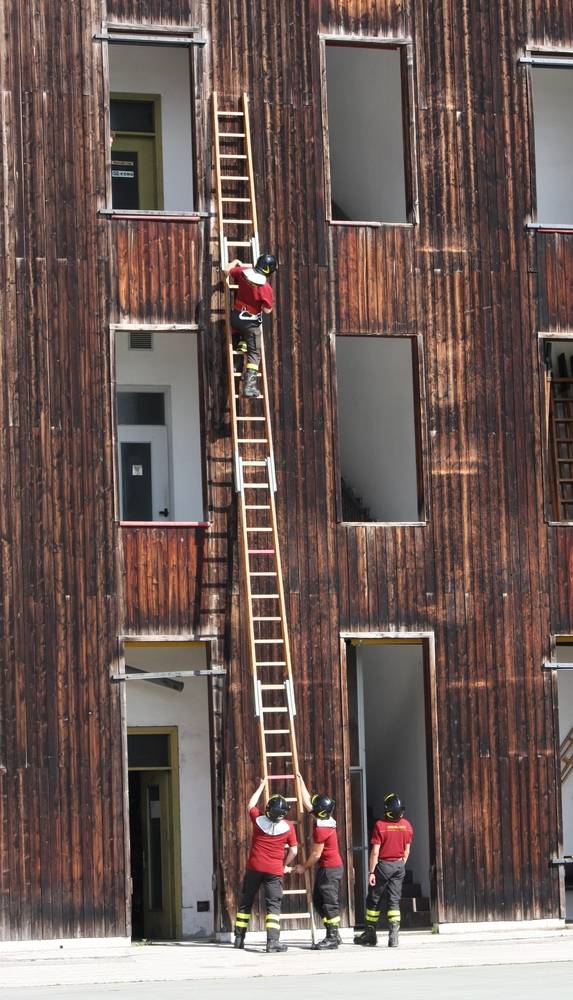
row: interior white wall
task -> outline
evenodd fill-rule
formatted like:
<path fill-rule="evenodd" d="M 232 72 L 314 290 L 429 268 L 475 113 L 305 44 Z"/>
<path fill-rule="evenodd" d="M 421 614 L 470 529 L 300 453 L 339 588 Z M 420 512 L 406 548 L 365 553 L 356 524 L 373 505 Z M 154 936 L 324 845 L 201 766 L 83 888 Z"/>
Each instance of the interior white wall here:
<path fill-rule="evenodd" d="M 161 113 L 164 211 L 193 211 L 191 107 L 190 64 L 188 49 L 170 46 L 139 46 L 114 44 L 109 46 L 110 88 L 112 93 L 122 93 L 161 96 Z"/>
<path fill-rule="evenodd" d="M 412 869 L 415 881 L 420 882 L 425 896 L 430 894 L 429 868 L 430 861 L 427 758 L 423 650 L 421 645 L 380 645 L 359 646 L 357 658 L 363 669 L 366 754 L 367 801 L 378 819 L 383 816 L 383 797 L 389 792 L 396 791 L 406 804 L 406 815 L 414 827 L 414 838 L 408 867 Z"/>
<path fill-rule="evenodd" d="M 419 520 L 416 466 L 416 450 L 411 343 L 409 338 L 369 337 L 336 337 L 336 355 L 341 475 L 370 509 L 374 521 L 415 521 Z"/>
<path fill-rule="evenodd" d="M 573 224 L 573 192 L 572 175 L 573 149 L 573 69 L 560 69 L 536 67 L 532 69 L 537 199 L 537 218 L 539 222 L 551 224 Z"/>
<path fill-rule="evenodd" d="M 573 355 L 573 340 L 569 340 L 559 341 L 551 340 L 546 342 L 551 345 L 551 355 L 553 372 L 556 377 L 558 376 L 558 357 L 564 353 L 567 363 L 568 374 L 572 374 L 571 359 Z"/>
<path fill-rule="evenodd" d="M 119 388 L 130 388 L 137 390 L 137 386 L 170 388 L 170 412 L 166 417 L 169 423 L 171 438 L 171 469 L 173 500 L 173 520 L 200 521 L 204 518 L 203 497 L 197 334 L 192 333 L 153 333 L 153 350 L 133 350 L 129 348 L 129 333 L 119 331 L 116 335 L 116 383 Z"/>
<path fill-rule="evenodd" d="M 331 189 L 332 197 L 352 221 L 407 222 L 406 210 L 400 55 L 398 51 L 386 48 L 326 45 L 328 123 Z"/>
<path fill-rule="evenodd" d="M 184 937 L 212 934 L 213 928 L 213 905 L 212 878 L 213 866 L 209 710 L 207 677 L 184 679 L 184 690 L 179 692 L 143 681 L 127 682 L 127 723 L 129 727 L 174 726 L 178 727 L 180 800 L 182 892 L 182 928 Z M 150 671 L 206 669 L 206 647 L 162 648 L 157 650 L 132 646 L 125 650 L 126 664 Z M 210 912 L 197 912 L 197 900 L 210 900 Z"/>

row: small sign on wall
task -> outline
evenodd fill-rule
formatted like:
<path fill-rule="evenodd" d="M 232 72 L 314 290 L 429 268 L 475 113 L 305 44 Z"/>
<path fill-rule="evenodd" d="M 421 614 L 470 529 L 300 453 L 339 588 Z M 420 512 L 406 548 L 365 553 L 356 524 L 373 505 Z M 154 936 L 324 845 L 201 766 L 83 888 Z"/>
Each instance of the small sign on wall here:
<path fill-rule="evenodd" d="M 133 464 L 132 467 L 132 476 L 135 477 L 142 477 L 143 475 L 143 466 L 139 464 Z"/>

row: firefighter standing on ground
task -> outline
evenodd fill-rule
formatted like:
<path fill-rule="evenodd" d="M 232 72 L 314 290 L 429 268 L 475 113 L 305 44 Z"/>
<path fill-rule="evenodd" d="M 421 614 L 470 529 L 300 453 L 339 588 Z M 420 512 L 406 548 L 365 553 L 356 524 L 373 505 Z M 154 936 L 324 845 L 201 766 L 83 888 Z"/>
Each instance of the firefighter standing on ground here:
<path fill-rule="evenodd" d="M 336 822 L 332 816 L 335 805 L 335 801 L 325 794 L 310 795 L 300 773 L 298 773 L 304 808 L 314 816 L 313 846 L 304 865 L 298 864 L 295 868 L 296 874 L 304 874 L 305 869 L 309 869 L 318 864 L 313 891 L 313 904 L 323 920 L 327 936 L 315 946 L 316 950 L 336 949 L 341 942 L 338 929 L 340 924 L 340 889 L 343 870 L 343 864 L 339 849 L 336 828 Z"/>
<path fill-rule="evenodd" d="M 389 928 L 388 947 L 397 947 L 399 943 L 400 911 L 400 903 L 405 872 L 405 864 L 408 858 L 414 830 L 408 820 L 404 818 L 405 808 L 396 792 L 384 796 L 384 819 L 376 821 L 371 838 L 371 848 L 369 860 L 369 890 L 366 902 L 365 931 L 354 939 L 355 944 L 366 946 L 374 946 L 378 943 L 376 930 L 380 912 L 380 901 L 385 893 L 387 897 L 387 917 Z"/>
<path fill-rule="evenodd" d="M 262 884 L 264 886 L 266 911 L 267 952 L 282 952 L 287 950 L 287 946 L 280 943 L 280 918 L 283 889 L 283 875 L 289 873 L 298 850 L 296 834 L 292 822 L 285 819 L 290 805 L 282 795 L 274 795 L 269 798 L 263 815 L 256 806 L 265 785 L 263 780 L 249 801 L 248 807 L 253 829 L 250 851 L 236 915 L 234 948 L 243 948 L 253 902 Z"/>
<path fill-rule="evenodd" d="M 262 254 L 257 260 L 254 266 L 245 265 L 238 259 L 233 260 L 224 271 L 237 284 L 231 316 L 231 325 L 237 349 L 245 353 L 243 377 L 243 395 L 247 397 L 259 398 L 260 394 L 257 387 L 257 376 L 260 360 L 260 339 L 262 328 L 263 313 L 268 314 L 272 312 L 274 297 L 268 279 L 277 269 L 277 260 L 272 254 Z"/>

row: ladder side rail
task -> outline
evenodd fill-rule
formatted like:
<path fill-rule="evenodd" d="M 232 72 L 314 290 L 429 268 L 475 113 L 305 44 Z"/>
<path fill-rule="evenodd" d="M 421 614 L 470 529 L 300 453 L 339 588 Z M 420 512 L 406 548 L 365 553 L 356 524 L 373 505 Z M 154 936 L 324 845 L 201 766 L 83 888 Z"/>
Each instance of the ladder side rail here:
<path fill-rule="evenodd" d="M 251 138 L 248 95 L 243 92 L 242 99 L 242 106 L 244 118 L 244 123 L 245 141 L 247 157 L 247 171 L 249 190 L 249 194 L 251 201 L 252 222 L 253 230 L 253 264 L 257 262 L 255 258 L 258 251 L 259 242 L 258 233 L 258 226 L 255 185 L 254 182 L 254 169 Z"/>
<path fill-rule="evenodd" d="M 552 377 L 549 383 L 550 409 L 549 413 L 551 448 L 553 459 L 553 476 L 552 491 L 554 498 L 557 520 L 561 520 L 566 519 L 565 502 L 565 498 L 563 486 L 561 479 L 559 459 L 559 436 L 558 432 L 556 408 L 561 401 L 557 393 L 556 380 Z"/>
<path fill-rule="evenodd" d="M 224 233 L 221 170 L 218 115 L 219 108 L 218 103 L 218 95 L 215 91 L 213 94 L 213 128 L 215 148 L 215 166 L 217 210 L 219 235 L 220 253 L 220 264 L 223 269 L 228 263 L 228 255 L 225 237 Z"/>
<path fill-rule="evenodd" d="M 294 684 L 288 626 L 288 618 L 285 598 L 275 497 L 269 475 L 269 499 L 273 542 L 275 553 L 281 634 L 283 639 L 286 678 L 290 684 L 291 692 L 294 699 Z M 289 712 L 289 725 L 292 754 L 292 760 L 297 802 L 297 815 L 299 822 L 301 858 L 304 864 L 307 858 L 306 842 L 304 834 L 304 818 L 306 814 L 304 807 L 298 774 L 300 769 L 294 719 Z M 261 368 L 263 388 L 263 398 L 268 452 L 274 471 L 275 469 L 275 458 L 270 411 L 269 394 L 264 337 L 261 331 Z M 309 903 L 312 942 L 315 943 L 316 932 L 314 910 L 312 903 L 312 876 L 307 868 L 304 875 L 305 886 Z"/>

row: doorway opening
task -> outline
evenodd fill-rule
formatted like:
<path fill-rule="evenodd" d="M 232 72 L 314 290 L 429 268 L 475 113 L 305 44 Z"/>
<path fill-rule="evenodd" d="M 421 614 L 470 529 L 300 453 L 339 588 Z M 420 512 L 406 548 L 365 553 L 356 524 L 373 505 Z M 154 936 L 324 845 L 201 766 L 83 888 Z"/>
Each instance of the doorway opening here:
<path fill-rule="evenodd" d="M 557 637 L 555 655 L 558 662 L 566 667 L 557 671 L 560 760 L 562 835 L 561 856 L 573 858 L 573 635 Z M 573 923 L 573 861 L 564 865 L 566 920 Z"/>
<path fill-rule="evenodd" d="M 213 934 L 213 869 L 210 697 L 206 643 L 197 641 L 137 639 L 124 642 L 128 757 L 129 823 L 132 889 L 132 935 L 134 939 L 163 940 L 204 938 Z"/>
<path fill-rule="evenodd" d="M 383 797 L 390 792 L 397 792 L 406 806 L 406 816 L 414 827 L 414 836 L 401 903 L 401 923 L 404 928 L 431 927 L 436 867 L 434 830 L 430 818 L 434 813 L 432 733 L 435 729 L 433 687 L 429 639 L 361 638 L 357 636 L 346 641 L 352 836 L 354 871 L 354 909 L 357 923 L 363 920 L 367 884 L 370 837 L 375 821 L 383 817 Z"/>
<path fill-rule="evenodd" d="M 114 330 L 114 350 L 116 392 L 117 450 L 120 520 L 128 522 L 195 522 L 204 520 L 204 505 L 199 365 L 197 334 L 191 331 L 149 332 L 144 328 L 138 331 Z"/>
<path fill-rule="evenodd" d="M 129 811 L 132 893 L 132 937 L 136 940 L 150 939 L 167 940 L 176 938 L 176 918 L 175 901 L 176 873 L 174 844 L 177 821 L 173 788 L 178 783 L 177 766 L 178 756 L 176 728 L 166 729 L 128 729 Z"/>

